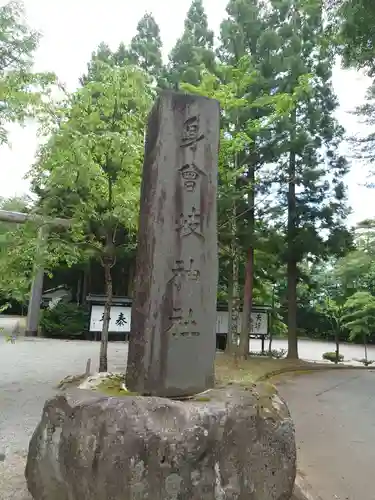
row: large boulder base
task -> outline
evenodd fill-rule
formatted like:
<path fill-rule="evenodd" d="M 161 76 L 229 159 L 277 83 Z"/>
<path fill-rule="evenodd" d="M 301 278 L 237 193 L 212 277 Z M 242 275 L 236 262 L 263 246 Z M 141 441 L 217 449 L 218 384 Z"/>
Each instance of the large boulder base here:
<path fill-rule="evenodd" d="M 215 389 L 205 394 L 200 400 L 178 401 L 154 397 L 101 397 L 76 393 L 60 395 L 46 402 L 41 420 L 31 440 L 25 474 L 29 491 L 36 500 L 287 500 L 291 498 L 296 471 L 296 453 L 294 427 L 287 407 L 270 385 L 260 384 L 247 389 L 233 386 L 225 389 Z"/>

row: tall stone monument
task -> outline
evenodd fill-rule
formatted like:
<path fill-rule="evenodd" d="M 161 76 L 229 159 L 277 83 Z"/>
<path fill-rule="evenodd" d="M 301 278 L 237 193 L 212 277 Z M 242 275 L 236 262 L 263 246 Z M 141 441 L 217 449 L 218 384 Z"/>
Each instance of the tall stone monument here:
<path fill-rule="evenodd" d="M 250 387 L 223 387 L 208 391 L 208 402 L 193 398 L 187 402 L 157 397 L 112 397 L 71 389 L 46 402 L 40 422 L 31 439 L 25 473 L 28 489 L 35 500 L 175 500 L 214 500 L 223 499 L 286 500 L 291 498 L 296 472 L 296 450 L 293 425 L 287 406 L 267 384 L 257 384 Z M 200 392 L 212 386 L 214 379 L 217 273 L 216 187 L 219 126 L 219 107 L 217 101 L 167 92 L 159 98 L 150 116 L 143 175 L 135 297 L 132 308 L 132 325 L 126 381 L 128 389 L 145 395 L 181 397 Z"/>
<path fill-rule="evenodd" d="M 219 105 L 217 101 L 199 96 L 165 92 L 158 99 L 149 117 L 142 182 L 137 261 L 126 383 L 128 389 L 142 394 L 172 397 L 181 397 L 200 392 L 214 385 L 214 371 L 217 280 L 218 276 L 216 199 L 217 191 L 219 128 Z"/>

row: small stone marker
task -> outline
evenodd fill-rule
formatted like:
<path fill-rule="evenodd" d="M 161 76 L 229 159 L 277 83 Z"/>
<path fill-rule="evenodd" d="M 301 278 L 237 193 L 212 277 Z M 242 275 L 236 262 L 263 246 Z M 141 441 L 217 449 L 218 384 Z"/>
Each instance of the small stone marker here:
<path fill-rule="evenodd" d="M 216 197 L 217 189 L 219 129 L 219 105 L 217 101 L 199 96 L 165 92 L 158 99 L 149 117 L 142 182 L 137 262 L 126 380 L 126 385 L 129 390 L 144 394 L 173 397 L 181 397 L 200 392 L 212 386 L 214 382 L 214 365 L 216 334 L 216 299 L 218 274 Z"/>

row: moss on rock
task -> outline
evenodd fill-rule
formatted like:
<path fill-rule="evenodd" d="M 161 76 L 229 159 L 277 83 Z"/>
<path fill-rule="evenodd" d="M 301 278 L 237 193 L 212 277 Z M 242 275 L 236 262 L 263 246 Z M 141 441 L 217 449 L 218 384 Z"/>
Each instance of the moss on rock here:
<path fill-rule="evenodd" d="M 138 393 L 129 391 L 125 389 L 123 389 L 122 385 L 124 381 L 123 377 L 118 376 L 115 376 L 105 379 L 97 385 L 96 390 L 105 394 L 109 396 L 121 397 L 128 396 L 135 396 L 139 395 Z"/>

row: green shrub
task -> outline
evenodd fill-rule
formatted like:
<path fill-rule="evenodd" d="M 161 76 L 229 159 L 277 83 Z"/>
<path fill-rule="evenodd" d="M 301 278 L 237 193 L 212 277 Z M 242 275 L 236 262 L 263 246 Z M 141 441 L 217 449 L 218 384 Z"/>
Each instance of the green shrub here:
<path fill-rule="evenodd" d="M 336 362 L 336 353 L 334 352 L 327 352 L 322 355 L 323 360 L 327 360 L 332 362 Z M 339 353 L 338 360 L 340 362 L 344 361 L 344 357 L 341 353 L 340 355 Z"/>
<path fill-rule="evenodd" d="M 270 355 L 271 353 L 271 357 L 275 359 L 281 359 L 286 357 L 288 351 L 285 349 L 279 348 L 281 349 L 272 349 Z"/>
<path fill-rule="evenodd" d="M 78 337 L 84 334 L 88 327 L 89 316 L 87 311 L 82 306 L 78 306 L 73 303 L 68 303 L 61 301 L 52 309 L 47 308 L 42 311 L 40 324 L 42 335 L 48 337 Z"/>
<path fill-rule="evenodd" d="M 287 353 L 287 349 L 272 349 L 270 353 L 268 350 L 261 352 L 263 351 L 250 351 L 250 356 L 259 357 L 270 357 L 276 359 L 281 359 L 285 357 Z"/>
<path fill-rule="evenodd" d="M 250 351 L 249 354 L 250 356 L 259 357 L 266 357 L 268 356 L 268 352 L 266 351 Z"/>
<path fill-rule="evenodd" d="M 365 358 L 361 358 L 363 359 L 355 359 L 355 361 L 357 361 L 361 363 L 365 366 L 369 366 L 375 362 L 374 360 L 369 360 Z"/>

